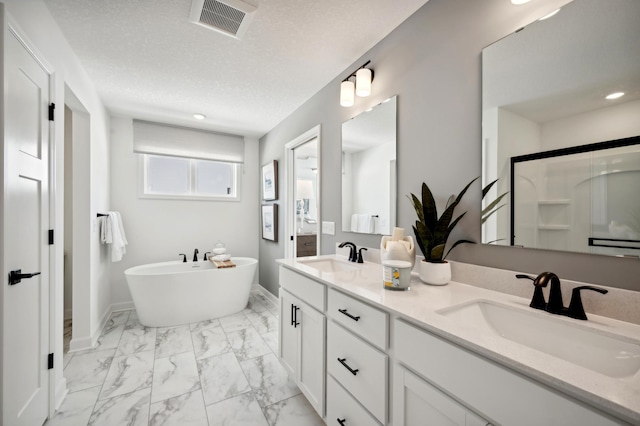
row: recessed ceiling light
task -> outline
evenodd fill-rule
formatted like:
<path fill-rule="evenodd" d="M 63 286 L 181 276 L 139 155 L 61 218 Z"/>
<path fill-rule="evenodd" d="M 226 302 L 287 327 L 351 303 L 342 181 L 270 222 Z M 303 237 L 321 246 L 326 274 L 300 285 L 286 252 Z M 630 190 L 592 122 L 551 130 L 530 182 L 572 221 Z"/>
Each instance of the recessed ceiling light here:
<path fill-rule="evenodd" d="M 605 99 L 610 100 L 617 99 L 623 96 L 624 96 L 625 93 L 623 92 L 614 92 L 616 93 L 612 93 L 606 96 Z"/>
<path fill-rule="evenodd" d="M 194 115 L 193 113 L 193 117 L 198 120 L 203 120 L 207 117 L 203 114 L 199 113 L 195 113 Z"/>
<path fill-rule="evenodd" d="M 540 21 L 545 20 L 554 16 L 560 11 L 560 8 L 558 8 L 550 13 L 538 19 Z"/>
<path fill-rule="evenodd" d="M 524 4 L 530 1 L 531 0 L 511 0 L 511 3 L 515 5 L 519 5 Z"/>

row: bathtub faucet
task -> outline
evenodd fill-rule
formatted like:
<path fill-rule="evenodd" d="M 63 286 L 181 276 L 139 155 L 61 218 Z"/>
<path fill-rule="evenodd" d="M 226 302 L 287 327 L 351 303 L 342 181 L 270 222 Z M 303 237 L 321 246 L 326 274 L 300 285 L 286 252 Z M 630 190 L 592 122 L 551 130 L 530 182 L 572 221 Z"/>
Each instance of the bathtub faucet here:
<path fill-rule="evenodd" d="M 199 261 L 198 260 L 197 256 L 199 252 L 197 248 L 194 250 L 193 261 L 195 262 Z"/>

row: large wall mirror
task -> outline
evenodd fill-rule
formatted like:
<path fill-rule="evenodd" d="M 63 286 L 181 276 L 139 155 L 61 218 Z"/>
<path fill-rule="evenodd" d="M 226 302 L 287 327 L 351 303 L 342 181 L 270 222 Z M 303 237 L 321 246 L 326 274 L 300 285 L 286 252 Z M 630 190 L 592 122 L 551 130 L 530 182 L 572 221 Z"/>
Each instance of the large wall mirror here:
<path fill-rule="evenodd" d="M 396 97 L 392 97 L 342 124 L 342 231 L 349 232 L 389 235 L 396 222 Z"/>
<path fill-rule="evenodd" d="M 546 16 L 484 49 L 482 55 L 483 113 L 482 121 L 483 149 L 483 185 L 498 180 L 483 198 L 483 210 L 503 194 L 507 193 L 494 207 L 495 213 L 483 212 L 482 243 L 612 255 L 640 255 L 640 109 L 640 0 L 573 0 L 551 16 Z"/>

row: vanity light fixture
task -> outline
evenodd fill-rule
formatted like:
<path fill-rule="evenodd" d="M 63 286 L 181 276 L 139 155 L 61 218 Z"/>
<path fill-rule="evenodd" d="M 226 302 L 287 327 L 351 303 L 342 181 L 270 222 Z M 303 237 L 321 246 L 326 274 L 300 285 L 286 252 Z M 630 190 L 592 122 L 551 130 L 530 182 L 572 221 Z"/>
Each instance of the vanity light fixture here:
<path fill-rule="evenodd" d="M 616 93 L 612 93 L 606 96 L 605 99 L 610 100 L 618 99 L 619 98 L 625 95 L 625 93 L 623 92 L 614 92 Z"/>
<path fill-rule="evenodd" d="M 360 97 L 365 97 L 371 95 L 371 86 L 374 76 L 374 71 L 366 66 L 371 62 L 368 61 L 343 80 L 340 87 L 340 106 L 347 107 L 353 106 L 355 99 L 354 95 L 358 95 Z M 355 76 L 355 83 L 350 79 Z"/>
<path fill-rule="evenodd" d="M 199 113 L 194 113 L 193 116 L 195 119 L 199 120 L 203 120 L 207 117 L 203 114 Z"/>

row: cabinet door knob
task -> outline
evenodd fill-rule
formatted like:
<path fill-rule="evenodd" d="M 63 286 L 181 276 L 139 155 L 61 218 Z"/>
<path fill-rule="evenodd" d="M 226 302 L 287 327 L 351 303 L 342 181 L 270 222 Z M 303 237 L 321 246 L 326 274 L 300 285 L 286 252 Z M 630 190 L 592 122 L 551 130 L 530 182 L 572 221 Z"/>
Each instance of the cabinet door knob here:
<path fill-rule="evenodd" d="M 338 361 L 354 375 L 357 375 L 359 369 L 352 369 L 346 362 L 346 358 L 337 358 Z"/>
<path fill-rule="evenodd" d="M 360 318 L 360 316 L 354 316 L 347 312 L 347 309 L 338 309 L 339 312 L 354 320 L 354 321 L 358 321 Z"/>

